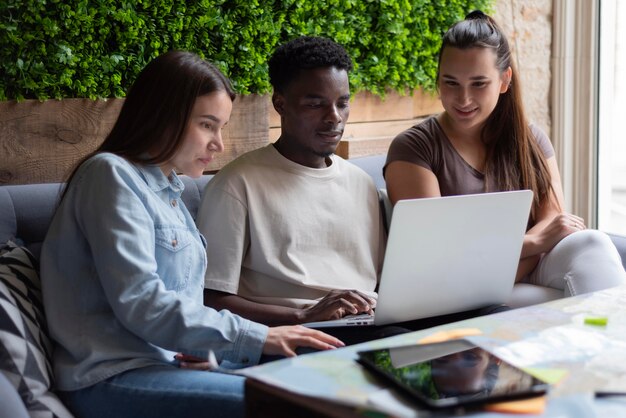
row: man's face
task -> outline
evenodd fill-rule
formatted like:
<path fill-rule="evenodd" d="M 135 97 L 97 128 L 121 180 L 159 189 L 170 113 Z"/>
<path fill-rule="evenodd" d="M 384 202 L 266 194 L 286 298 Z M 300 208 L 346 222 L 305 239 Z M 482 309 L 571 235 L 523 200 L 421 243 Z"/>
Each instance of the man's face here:
<path fill-rule="evenodd" d="M 274 107 L 281 116 L 281 136 L 279 140 L 279 150 L 285 157 L 305 166 L 317 168 L 326 166 L 326 158 L 334 153 L 343 133 L 349 114 L 350 91 L 347 72 L 333 67 L 324 67 L 305 70 L 301 70 L 300 74 L 285 87 L 283 92 L 275 92 L 273 96 Z"/>

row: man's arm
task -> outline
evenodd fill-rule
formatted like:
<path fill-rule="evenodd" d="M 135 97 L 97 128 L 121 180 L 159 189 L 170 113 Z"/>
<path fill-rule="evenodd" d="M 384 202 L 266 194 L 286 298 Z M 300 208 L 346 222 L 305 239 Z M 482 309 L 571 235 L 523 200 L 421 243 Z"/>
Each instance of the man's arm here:
<path fill-rule="evenodd" d="M 226 309 L 250 320 L 271 326 L 299 324 L 309 322 L 337 319 L 349 314 L 366 313 L 372 313 L 376 302 L 360 292 L 353 290 L 333 290 L 313 306 L 305 308 L 294 308 L 275 305 L 263 304 L 248 300 L 240 296 L 208 289 L 204 289 L 204 304 L 217 310 Z"/>
<path fill-rule="evenodd" d="M 271 305 L 254 302 L 237 295 L 227 293 L 209 289 L 204 289 L 204 304 L 218 310 L 226 309 L 250 320 L 271 326 L 286 325 L 292 325 L 301 323 L 298 313 L 299 309 L 275 305 Z"/>

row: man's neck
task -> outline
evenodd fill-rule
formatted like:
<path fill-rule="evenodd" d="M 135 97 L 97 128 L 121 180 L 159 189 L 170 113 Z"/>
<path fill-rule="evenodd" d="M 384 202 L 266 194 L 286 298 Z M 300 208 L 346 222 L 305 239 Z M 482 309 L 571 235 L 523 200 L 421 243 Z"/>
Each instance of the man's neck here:
<path fill-rule="evenodd" d="M 274 148 L 284 157 L 296 163 L 307 167 L 319 169 L 320 168 L 325 168 L 331 165 L 332 163 L 330 156 L 324 157 L 326 156 L 316 155 L 312 153 L 303 153 L 289 146 L 287 141 L 282 140 L 282 135 L 277 141 L 273 143 Z"/>

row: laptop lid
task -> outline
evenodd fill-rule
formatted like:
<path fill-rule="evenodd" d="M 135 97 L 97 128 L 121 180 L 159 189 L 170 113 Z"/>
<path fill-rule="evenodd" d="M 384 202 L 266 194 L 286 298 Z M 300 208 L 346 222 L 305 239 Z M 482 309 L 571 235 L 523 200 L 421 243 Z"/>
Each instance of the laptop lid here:
<path fill-rule="evenodd" d="M 374 321 L 375 325 L 383 325 L 464 311 L 506 302 L 510 296 L 514 283 L 533 194 L 530 190 L 405 200 L 398 201 L 394 207 L 383 266 Z"/>

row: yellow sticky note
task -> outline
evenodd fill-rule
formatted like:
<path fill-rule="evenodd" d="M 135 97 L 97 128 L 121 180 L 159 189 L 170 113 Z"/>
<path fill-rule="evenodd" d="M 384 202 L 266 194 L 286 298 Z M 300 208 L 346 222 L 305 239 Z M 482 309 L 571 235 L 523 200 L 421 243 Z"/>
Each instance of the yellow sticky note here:
<path fill-rule="evenodd" d="M 487 404 L 484 409 L 493 412 L 517 414 L 534 414 L 538 415 L 543 413 L 545 410 L 547 402 L 546 396 L 537 397 L 526 399 L 513 401 Z"/>
<path fill-rule="evenodd" d="M 427 336 L 419 340 L 418 343 L 422 344 L 433 343 L 441 342 L 453 339 L 457 339 L 471 336 L 482 335 L 482 330 L 475 328 L 459 328 L 456 329 L 441 331 L 435 333 Z"/>

